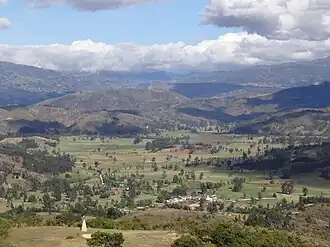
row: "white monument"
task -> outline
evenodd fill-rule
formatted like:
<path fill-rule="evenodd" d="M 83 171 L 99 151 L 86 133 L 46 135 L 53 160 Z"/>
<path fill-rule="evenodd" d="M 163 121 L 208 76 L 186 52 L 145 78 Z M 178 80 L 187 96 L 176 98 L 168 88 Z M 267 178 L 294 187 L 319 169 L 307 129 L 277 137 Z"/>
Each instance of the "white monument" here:
<path fill-rule="evenodd" d="M 81 232 L 87 232 L 87 229 L 86 218 L 84 215 L 82 218 L 82 223 Z"/>
<path fill-rule="evenodd" d="M 104 182 L 102 174 L 100 174 L 99 179 L 100 177 L 101 185 L 104 185 Z"/>

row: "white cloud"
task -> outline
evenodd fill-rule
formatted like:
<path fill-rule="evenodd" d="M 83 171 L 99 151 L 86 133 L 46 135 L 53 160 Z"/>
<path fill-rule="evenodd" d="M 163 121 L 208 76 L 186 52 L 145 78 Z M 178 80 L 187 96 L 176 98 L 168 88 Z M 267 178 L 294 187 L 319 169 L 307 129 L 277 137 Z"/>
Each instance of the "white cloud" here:
<path fill-rule="evenodd" d="M 8 2 L 8 0 L 0 0 L 0 4 L 4 4 Z"/>
<path fill-rule="evenodd" d="M 154 1 L 156 0 L 24 0 L 31 6 L 37 8 L 49 7 L 53 5 L 63 5 L 63 4 L 71 6 L 76 9 L 86 11 L 94 11 L 110 9 L 116 9 L 122 7 L 150 2 Z"/>
<path fill-rule="evenodd" d="M 294 38 L 312 40 L 326 40 L 330 35 L 330 0 L 211 0 L 203 13 L 205 19 L 205 23 L 212 24 L 222 27 L 238 27 L 250 33 L 256 33 L 271 39 L 287 39 Z"/>
<path fill-rule="evenodd" d="M 89 40 L 83 41 L 76 41 L 69 45 L 56 44 L 44 46 L 18 46 L 0 45 L 0 56 L 2 60 L 58 70 L 82 70 L 86 71 L 109 70 L 125 70 L 144 69 L 148 68 L 170 70 L 183 69 L 194 70 L 198 68 L 204 70 L 218 68 L 230 64 L 253 64 L 276 63 L 310 59 L 322 57 L 330 54 L 330 39 L 322 41 L 311 41 L 294 39 L 288 40 L 271 40 L 256 34 L 249 34 L 245 32 L 238 33 L 229 33 L 219 37 L 217 40 L 206 40 L 201 42 L 196 45 L 191 45 L 182 43 L 158 44 L 147 46 L 140 46 L 132 44 L 125 44 L 115 45 L 93 42 Z"/>
<path fill-rule="evenodd" d="M 12 24 L 8 18 L 1 18 L 0 16 L 0 30 L 3 29 L 8 29 Z"/>

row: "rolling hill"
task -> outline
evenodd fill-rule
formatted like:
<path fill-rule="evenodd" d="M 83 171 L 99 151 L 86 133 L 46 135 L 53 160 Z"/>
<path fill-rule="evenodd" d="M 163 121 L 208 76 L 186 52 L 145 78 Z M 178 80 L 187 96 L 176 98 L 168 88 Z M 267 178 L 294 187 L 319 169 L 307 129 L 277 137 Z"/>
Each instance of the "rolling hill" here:
<path fill-rule="evenodd" d="M 127 110 L 144 110 L 162 108 L 166 108 L 189 99 L 177 93 L 171 92 L 160 92 L 144 89 L 121 88 L 123 89 L 111 89 L 95 92 L 85 92 L 69 94 L 62 97 L 40 103 L 40 105 L 67 109 L 73 108 L 77 109 L 81 109 L 84 111 L 89 111 L 112 110 L 110 111 L 118 110 L 122 111 Z"/>
<path fill-rule="evenodd" d="M 106 133 L 119 132 L 124 134 L 123 128 L 132 131 L 142 131 L 146 125 L 156 128 L 174 128 L 177 124 L 200 125 L 206 124 L 211 121 L 221 123 L 235 123 L 235 132 L 244 133 L 258 133 L 279 134 L 283 133 L 317 134 L 328 133 L 328 120 L 330 101 L 328 94 L 330 90 L 330 83 L 322 83 L 279 90 L 284 84 L 283 80 L 277 87 L 240 85 L 234 81 L 230 83 L 219 83 L 223 80 L 227 80 L 225 75 L 243 76 L 246 80 L 250 80 L 248 75 L 258 74 L 259 78 L 269 78 L 273 75 L 280 77 L 285 76 L 293 78 L 287 85 L 295 85 L 294 78 L 301 78 L 303 84 L 308 82 L 302 79 L 305 73 L 309 73 L 316 81 L 327 76 L 326 70 L 329 58 L 308 62 L 246 68 L 236 72 L 224 72 L 202 73 L 186 75 L 176 75 L 164 72 L 133 72 L 65 73 L 26 66 L 0 62 L 0 103 L 2 109 L 0 113 L 0 133 L 15 132 L 33 133 L 38 131 L 45 132 Z M 144 80 L 144 86 L 149 85 L 148 80 L 153 80 L 151 90 L 145 88 L 131 88 L 126 85 L 115 89 L 115 84 L 130 80 L 137 87 L 139 83 Z M 199 75 L 207 75 L 215 78 L 217 82 L 208 82 L 206 77 L 202 83 L 197 82 Z M 184 83 L 177 83 L 181 80 L 187 81 Z M 16 104 L 16 108 L 7 105 Z M 161 80 L 169 80 L 166 84 Z M 255 96 L 268 92 L 263 96 Z"/>
<path fill-rule="evenodd" d="M 175 74 L 162 71 L 144 71 L 136 72 L 114 71 L 100 71 L 95 73 L 75 72 L 63 72 L 4 62 L 0 62 L 0 105 L 24 105 L 33 104 L 41 101 L 47 99 L 60 96 L 69 92 L 74 92 L 99 91 L 111 88 L 116 89 L 125 87 L 138 88 L 147 88 L 152 84 L 167 83 L 171 90 L 190 98 L 213 97 L 228 97 L 235 98 L 244 96 L 246 94 L 254 96 L 266 93 L 272 93 L 281 89 L 290 87 L 307 85 L 321 81 L 330 80 L 330 71 L 329 73 L 330 57 L 312 61 L 260 66 L 247 67 L 233 71 L 198 72 L 186 74 Z"/>
<path fill-rule="evenodd" d="M 177 123 L 184 123 L 194 125 L 200 122 L 207 122 L 202 118 L 196 117 L 177 112 L 176 106 L 184 102 L 189 101 L 189 99 L 179 94 L 172 92 L 157 92 L 145 89 L 124 89 L 110 89 L 99 92 L 91 92 L 73 93 L 54 99 L 47 100 L 31 106 L 23 107 L 10 110 L 1 109 L 0 114 L 0 132 L 5 133 L 9 132 L 30 134 L 37 133 L 66 133 L 105 134 L 109 135 L 114 133 L 129 134 L 143 131 L 147 125 L 151 128 L 174 128 Z"/>
<path fill-rule="evenodd" d="M 321 135 L 330 133 L 329 125 L 330 123 L 330 99 L 328 95 L 330 91 L 330 82 L 325 82 L 320 84 L 302 87 L 292 88 L 280 91 L 271 95 L 257 98 L 248 99 L 242 107 L 250 110 L 250 113 L 258 113 L 263 116 L 254 119 L 254 120 L 239 127 L 234 131 L 242 133 L 244 132 L 257 133 L 288 134 L 292 133 Z"/>
<path fill-rule="evenodd" d="M 236 133 L 245 134 L 259 134 L 257 133 L 279 135 L 284 134 L 315 135 L 330 134 L 330 99 L 328 95 L 330 91 L 330 82 L 325 82 L 319 84 L 307 86 L 290 88 L 271 94 L 252 98 L 232 99 L 222 99 L 218 98 L 206 99 L 199 99 L 181 103 L 177 110 L 182 113 L 192 116 L 209 120 L 214 120 L 219 122 L 234 123 L 236 127 L 232 130 Z"/>
<path fill-rule="evenodd" d="M 211 121 L 221 123 L 234 123 L 234 132 L 247 134 L 256 133 L 279 135 L 283 134 L 320 135 L 330 133 L 329 123 L 330 117 L 330 99 L 328 95 L 330 83 L 326 82 L 319 84 L 282 90 L 273 94 L 251 98 L 233 99 L 215 98 L 191 99 L 172 91 L 157 91 L 145 89 L 134 89 L 130 88 L 112 89 L 94 92 L 85 92 L 73 93 L 53 99 L 46 100 L 34 105 L 12 109 L 4 109 L 0 111 L 0 132 L 29 133 L 86 133 L 90 134 L 95 133 L 109 134 L 114 133 L 134 133 L 143 131 L 146 126 L 157 129 L 173 129 L 179 124 L 186 124 L 190 126 L 201 126 L 207 124 Z"/>

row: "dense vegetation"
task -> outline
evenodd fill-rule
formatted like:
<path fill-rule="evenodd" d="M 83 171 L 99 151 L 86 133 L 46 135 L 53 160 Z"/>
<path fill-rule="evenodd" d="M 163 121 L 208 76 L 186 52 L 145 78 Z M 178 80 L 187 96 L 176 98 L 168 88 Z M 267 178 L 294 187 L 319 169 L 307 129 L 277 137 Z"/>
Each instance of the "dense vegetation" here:
<path fill-rule="evenodd" d="M 267 172 L 271 177 L 276 174 L 278 174 L 283 178 L 290 179 L 293 175 L 307 173 L 318 172 L 320 176 L 326 179 L 330 179 L 330 169 L 329 165 L 330 157 L 330 143 L 324 143 L 320 145 L 311 145 L 294 147 L 293 145 L 285 149 L 272 149 L 268 151 L 262 156 L 254 158 L 254 157 L 236 162 L 231 165 L 230 169 L 239 170 L 249 170 Z"/>
<path fill-rule="evenodd" d="M 213 227 L 208 228 L 210 229 L 200 228 L 194 229 L 190 235 L 184 235 L 173 243 L 171 247 L 186 247 L 190 246 L 203 247 L 211 246 L 216 247 L 262 247 L 266 246 L 279 247 L 283 246 L 294 247 L 307 247 L 308 245 L 303 242 L 299 237 L 289 235 L 288 233 L 277 231 L 261 230 L 242 227 L 234 224 L 221 223 Z"/>
<path fill-rule="evenodd" d="M 75 159 L 68 154 L 62 154 L 55 151 L 50 153 L 46 150 L 35 149 L 39 146 L 33 141 L 25 139 L 18 144 L 0 144 L 0 154 L 4 156 L 10 157 L 11 160 L 18 163 L 21 163 L 24 168 L 28 171 L 32 172 L 43 173 L 56 174 L 71 171 L 75 163 Z M 13 169 L 14 167 L 9 165 L 3 167 L 3 173 L 7 174 L 13 171 L 8 169 Z"/>

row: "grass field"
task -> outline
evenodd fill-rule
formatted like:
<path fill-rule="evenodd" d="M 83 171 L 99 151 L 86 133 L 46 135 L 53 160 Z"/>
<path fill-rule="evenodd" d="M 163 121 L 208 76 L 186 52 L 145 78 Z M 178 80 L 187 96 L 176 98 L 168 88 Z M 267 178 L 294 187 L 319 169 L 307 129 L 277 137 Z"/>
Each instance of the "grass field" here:
<path fill-rule="evenodd" d="M 27 227 L 23 228 L 16 228 L 12 229 L 9 239 L 15 246 L 20 247 L 87 247 L 86 240 L 82 236 L 80 229 L 76 228 L 60 227 Z M 120 231 L 124 233 L 125 240 L 124 247 L 152 247 L 156 246 L 161 247 L 169 247 L 173 241 L 178 237 L 176 233 L 165 231 Z M 88 232 L 91 233 L 97 231 L 97 229 L 93 229 Z M 103 229 L 102 229 L 102 231 L 108 231 Z"/>
<path fill-rule="evenodd" d="M 146 180 L 162 179 L 163 169 L 154 172 L 151 167 L 152 159 L 160 166 L 167 164 L 177 164 L 182 168 L 190 170 L 183 165 L 182 160 L 187 158 L 189 154 L 185 151 L 174 151 L 167 150 L 154 153 L 144 150 L 145 143 L 133 144 L 133 139 L 104 139 L 104 141 L 99 139 L 91 140 L 84 137 L 62 137 L 60 143 L 59 148 L 62 152 L 66 152 L 74 155 L 77 159 L 77 165 L 72 175 L 73 178 L 86 180 L 88 178 L 90 183 L 98 182 L 97 176 L 86 169 L 81 168 L 83 163 L 93 165 L 95 161 L 98 161 L 103 170 L 114 169 L 123 174 L 135 173 L 137 170 L 144 175 Z M 191 188 L 192 191 L 199 188 L 199 183 L 198 178 L 202 172 L 204 175 L 202 181 L 223 182 L 228 185 L 213 193 L 219 197 L 224 199 L 233 201 L 238 200 L 242 204 L 248 203 L 251 196 L 256 198 L 261 190 L 266 186 L 266 191 L 262 193 L 261 204 L 274 204 L 284 197 L 289 200 L 297 201 L 302 194 L 303 187 L 308 187 L 310 195 L 330 195 L 330 182 L 320 178 L 316 175 L 301 176 L 294 178 L 296 184 L 294 193 L 290 195 L 282 195 L 280 180 L 271 185 L 270 180 L 265 179 L 266 175 L 249 173 L 230 174 L 230 173 L 213 169 L 203 168 L 194 169 L 197 178 L 195 183 L 191 182 L 187 183 Z M 246 136 L 205 133 L 170 132 L 162 135 L 165 136 L 185 136 L 189 135 L 192 143 L 200 142 L 223 146 L 245 151 L 249 148 L 251 143 L 256 142 L 263 137 L 255 137 L 253 141 L 248 140 Z M 222 149 L 219 153 L 214 154 L 204 151 L 197 151 L 191 155 L 191 160 L 198 158 L 241 156 L 243 151 L 230 153 Z M 232 192 L 230 182 L 235 177 L 242 177 L 248 179 L 241 192 Z M 178 171 L 172 170 L 166 170 L 166 179 L 171 181 L 174 175 L 178 175 Z M 252 156 L 255 152 L 255 148 L 251 150 Z M 277 193 L 277 198 L 272 197 L 274 193 Z M 278 145 L 274 145 L 270 147 L 281 147 Z M 170 160 L 166 159 L 171 156 Z"/>
<path fill-rule="evenodd" d="M 92 185 L 100 182 L 98 173 L 87 167 L 94 167 L 94 163 L 97 161 L 104 172 L 110 171 L 115 171 L 119 174 L 143 174 L 145 180 L 151 182 L 154 180 L 164 179 L 164 171 L 167 180 L 172 181 L 174 175 L 178 175 L 179 170 L 163 168 L 168 165 L 177 166 L 186 170 L 194 170 L 196 177 L 196 181 L 187 181 L 186 185 L 190 188 L 190 192 L 199 191 L 201 182 L 221 182 L 226 185 L 212 193 L 229 202 L 236 201 L 240 206 L 249 203 L 251 196 L 257 198 L 259 193 L 266 187 L 266 191 L 262 192 L 262 198 L 260 203 L 273 205 L 283 198 L 290 200 L 297 201 L 301 195 L 304 187 L 308 187 L 309 195 L 330 195 L 330 182 L 320 178 L 315 174 L 302 175 L 294 178 L 295 184 L 294 192 L 290 195 L 285 195 L 281 194 L 281 185 L 279 180 L 272 183 L 266 179 L 266 174 L 240 173 L 234 174 L 206 167 L 189 168 L 185 167 L 185 160 L 190 156 L 186 150 L 178 150 L 170 149 L 164 150 L 154 153 L 145 150 L 145 144 L 146 140 L 138 144 L 133 144 L 133 138 L 112 139 L 108 138 L 96 138 L 92 140 L 90 138 L 81 136 L 63 136 L 60 139 L 59 145 L 55 148 L 61 152 L 69 153 L 77 158 L 76 166 L 70 174 L 61 174 L 73 182 L 80 181 Z M 220 157 L 241 156 L 242 152 L 248 150 L 253 143 L 257 143 L 262 137 L 255 137 L 251 141 L 245 136 L 208 133 L 168 132 L 161 135 L 166 136 L 178 137 L 190 135 L 190 143 L 200 142 L 225 147 L 216 154 L 210 154 L 208 150 L 197 151 L 192 154 L 190 160 L 199 159 L 206 159 L 212 157 Z M 231 188 L 231 180 L 236 177 L 241 177 L 247 179 L 241 192 L 233 192 Z M 120 200 L 120 194 L 116 194 L 107 199 L 100 199 L 100 203 L 104 204 L 110 200 Z M 136 199 L 151 199 L 155 200 L 156 195 L 142 194 Z M 7 209 L 5 200 L 0 200 L 0 212 L 6 211 Z M 152 169 L 153 159 L 159 168 L 157 172 Z M 41 147 L 44 147 L 42 138 L 35 138 Z M 171 184 L 163 188 L 170 190 L 178 185 Z M 251 156 L 256 152 L 256 147 L 251 149 Z M 228 148 L 233 148 L 235 152 L 229 153 Z M 34 193 L 38 198 L 43 196 L 39 193 Z M 14 204 L 21 204 L 21 201 L 14 201 Z M 54 149 L 48 146 L 49 152 Z M 203 178 L 199 179 L 202 172 Z M 277 198 L 273 197 L 276 192 Z M 280 147 L 278 145 L 270 147 Z"/>

